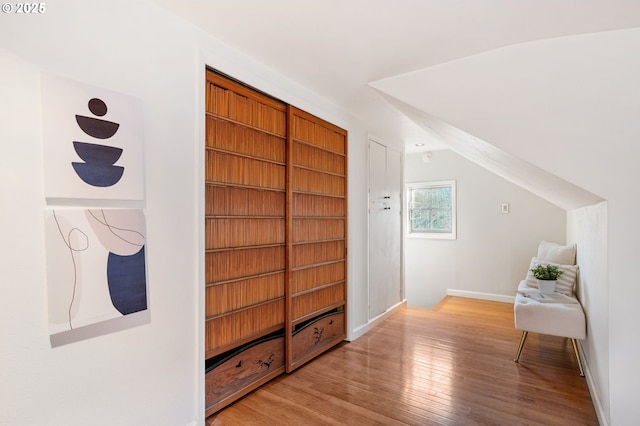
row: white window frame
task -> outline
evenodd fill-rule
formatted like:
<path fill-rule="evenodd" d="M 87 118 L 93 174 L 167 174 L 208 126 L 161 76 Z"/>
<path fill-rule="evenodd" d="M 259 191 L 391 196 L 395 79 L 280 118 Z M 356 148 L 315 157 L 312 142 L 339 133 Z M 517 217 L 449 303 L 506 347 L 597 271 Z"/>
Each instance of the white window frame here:
<path fill-rule="evenodd" d="M 445 239 L 457 240 L 457 223 L 456 180 L 448 180 L 446 181 L 439 181 L 423 182 L 407 183 L 405 186 L 405 195 L 406 205 L 404 218 L 405 222 L 406 236 L 410 238 Z M 411 209 L 412 191 L 418 189 L 441 188 L 444 187 L 450 187 L 451 193 L 451 228 L 450 232 L 436 231 L 413 231 L 411 221 L 412 207 Z"/>

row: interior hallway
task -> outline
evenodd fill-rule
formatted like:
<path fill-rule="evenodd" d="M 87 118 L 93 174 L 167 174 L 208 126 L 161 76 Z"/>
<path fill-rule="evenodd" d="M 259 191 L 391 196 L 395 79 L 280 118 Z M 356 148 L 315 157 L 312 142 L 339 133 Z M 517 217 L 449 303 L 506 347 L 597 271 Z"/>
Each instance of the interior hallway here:
<path fill-rule="evenodd" d="M 598 421 L 585 379 L 580 377 L 569 339 L 530 333 L 518 365 L 513 361 L 520 334 L 513 326 L 513 304 L 447 296 L 434 309 L 404 308 L 354 342 L 345 343 L 291 374 L 281 376 L 207 419 L 207 425 L 386 425 L 517 424 L 540 425 L 567 424 L 597 425 Z"/>

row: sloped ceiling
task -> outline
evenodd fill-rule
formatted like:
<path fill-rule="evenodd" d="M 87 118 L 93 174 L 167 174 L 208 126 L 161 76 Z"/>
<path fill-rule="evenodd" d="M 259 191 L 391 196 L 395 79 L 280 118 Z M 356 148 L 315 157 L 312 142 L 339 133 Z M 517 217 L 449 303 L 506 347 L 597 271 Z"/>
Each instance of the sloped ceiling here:
<path fill-rule="evenodd" d="M 572 110 L 573 104 L 585 101 L 580 97 L 563 103 L 556 120 L 547 118 L 544 128 L 536 125 L 530 114 L 550 104 L 544 96 L 552 96 L 559 88 L 554 84 L 564 84 L 573 77 L 565 74 L 561 79 L 530 79 L 539 72 L 549 75 L 567 70 L 574 73 L 580 67 L 583 56 L 535 56 L 541 41 L 559 41 L 582 35 L 640 27 L 640 0 L 270 0 L 154 0 L 159 4 L 190 21 L 223 42 L 328 99 L 369 124 L 370 129 L 402 138 L 407 152 L 448 147 L 487 167 L 498 161 L 520 164 L 523 160 L 509 155 L 511 143 L 527 144 L 553 140 L 558 135 L 566 136 L 567 128 L 561 123 L 584 123 L 583 109 Z M 465 152 L 463 143 L 456 146 L 407 110 L 414 109 L 445 125 L 451 125 L 504 154 L 490 159 Z M 528 189 L 549 199 L 547 190 L 536 190 L 548 177 L 537 179 L 533 175 Z M 564 208 L 591 203 L 595 197 L 585 192 Z M 525 61 L 528 68 L 518 67 L 524 53 L 544 62 Z M 516 107 L 524 107 L 520 115 L 507 100 L 518 96 Z M 577 92 L 582 84 L 591 84 L 578 78 L 571 90 Z M 529 161 L 530 151 L 521 150 L 517 153 Z M 520 182 L 517 169 L 511 181 Z M 415 148 L 417 142 L 426 143 L 425 147 Z M 498 60 L 483 61 L 484 57 Z"/>
<path fill-rule="evenodd" d="M 557 181 L 557 176 L 566 180 L 576 179 L 595 193 L 607 193 L 611 180 L 606 178 L 606 172 L 620 168 L 620 154 L 636 158 L 640 153 L 637 142 L 640 135 L 640 54 L 640 29 L 627 29 L 535 41 L 509 46 L 403 75 L 371 83 L 393 103 L 425 128 L 438 133 L 454 150 L 493 171 L 568 210 L 601 201 L 598 197 Z M 407 104 L 423 113 L 411 112 Z"/>

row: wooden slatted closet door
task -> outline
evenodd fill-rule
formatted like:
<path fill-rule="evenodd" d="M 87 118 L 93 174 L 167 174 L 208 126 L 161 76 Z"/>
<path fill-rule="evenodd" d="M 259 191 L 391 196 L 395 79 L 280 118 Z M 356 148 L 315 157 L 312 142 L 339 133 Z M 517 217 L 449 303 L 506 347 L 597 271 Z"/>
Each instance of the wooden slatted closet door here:
<path fill-rule="evenodd" d="M 287 303 L 286 328 L 287 371 L 289 372 L 342 341 L 346 336 L 346 293 L 347 191 L 347 131 L 289 105 L 288 110 L 287 231 L 287 282 L 286 299 Z"/>
<path fill-rule="evenodd" d="M 283 333 L 285 324 L 285 297 L 286 157 L 286 105 L 215 73 L 207 70 L 205 181 L 205 262 L 206 292 L 205 356 L 207 368 L 205 396 L 208 415 L 284 371 L 284 336 L 277 344 L 270 343 L 269 353 L 256 355 L 258 364 L 249 366 L 249 362 L 242 359 L 234 361 L 237 365 L 226 367 L 220 364 L 264 338 L 278 332 Z M 256 370 L 241 371 L 240 367 Z M 257 375 L 258 379 L 247 379 Z"/>

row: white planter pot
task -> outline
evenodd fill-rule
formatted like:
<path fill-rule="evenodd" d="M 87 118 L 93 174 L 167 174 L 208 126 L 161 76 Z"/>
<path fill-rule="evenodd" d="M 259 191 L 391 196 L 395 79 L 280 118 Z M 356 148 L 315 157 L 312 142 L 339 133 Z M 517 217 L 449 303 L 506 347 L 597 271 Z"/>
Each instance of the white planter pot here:
<path fill-rule="evenodd" d="M 555 291 L 556 284 L 557 280 L 541 280 L 537 279 L 539 291 L 542 292 L 540 293 L 547 294 L 554 293 Z"/>

